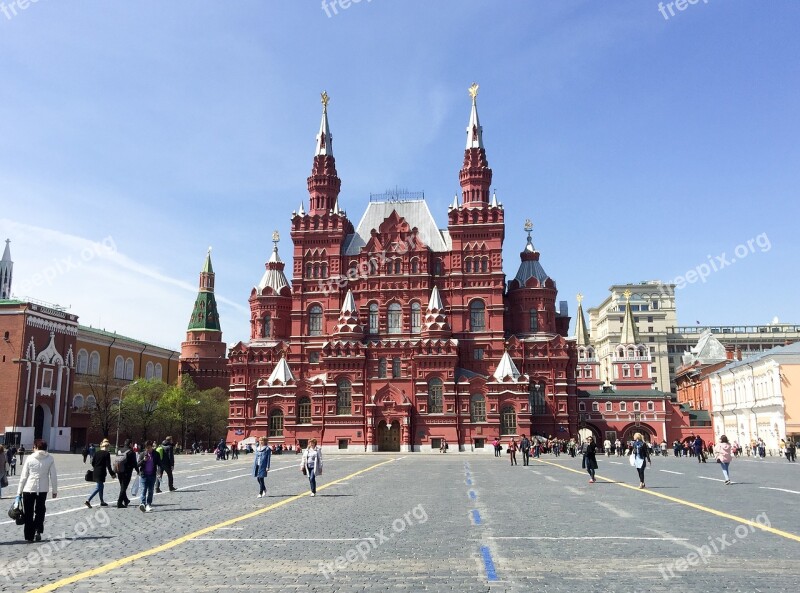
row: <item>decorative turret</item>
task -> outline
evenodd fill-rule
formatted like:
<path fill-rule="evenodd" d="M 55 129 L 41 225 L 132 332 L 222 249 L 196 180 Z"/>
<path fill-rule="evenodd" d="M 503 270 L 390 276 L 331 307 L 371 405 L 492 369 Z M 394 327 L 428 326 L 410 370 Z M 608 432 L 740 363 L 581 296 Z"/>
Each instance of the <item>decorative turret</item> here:
<path fill-rule="evenodd" d="M 531 278 L 535 278 L 538 282 L 538 286 L 543 286 L 549 277 L 543 268 L 540 262 L 540 253 L 533 246 L 531 235 L 533 228 L 532 222 L 529 219 L 525 221 L 525 230 L 527 233 L 527 243 L 520 255 L 521 263 L 515 278 L 520 287 L 524 287 Z"/>
<path fill-rule="evenodd" d="M 291 333 L 290 327 L 291 291 L 289 283 L 284 273 L 285 264 L 281 259 L 278 252 L 278 244 L 280 236 L 277 230 L 272 233 L 273 248 L 272 253 L 265 266 L 266 270 L 257 286 L 252 289 L 250 298 L 251 320 L 251 339 L 272 341 L 279 339 L 288 339 Z"/>
<path fill-rule="evenodd" d="M 351 290 L 348 290 L 343 303 L 335 333 L 339 338 L 361 339 L 364 334 L 363 327 L 359 324 L 358 310 Z"/>
<path fill-rule="evenodd" d="M 580 347 L 590 347 L 589 335 L 582 307 L 583 294 L 577 294 L 578 307 L 578 311 L 576 325 L 576 345 Z"/>
<path fill-rule="evenodd" d="M 200 274 L 199 286 L 199 290 L 198 294 L 188 328 L 189 332 L 220 332 L 221 328 L 214 293 L 214 278 L 215 276 L 211 262 L 211 248 L 209 247 L 204 265 Z"/>
<path fill-rule="evenodd" d="M 0 300 L 7 300 L 11 298 L 11 289 L 13 270 L 13 262 L 10 255 L 10 239 L 6 239 L 6 243 L 2 258 L 0 261 Z"/>
<path fill-rule="evenodd" d="M 622 345 L 636 345 L 640 343 L 638 331 L 632 312 L 630 304 L 630 298 L 632 293 L 627 289 L 624 293 L 626 300 L 626 309 L 619 343 Z"/>
<path fill-rule="evenodd" d="M 505 351 L 493 375 L 496 381 L 502 382 L 508 379 L 515 381 L 517 381 L 522 374 L 520 372 L 507 351 Z"/>
<path fill-rule="evenodd" d="M 291 382 L 295 382 L 295 378 L 284 356 L 282 356 L 267 380 L 267 383 L 272 387 L 276 382 L 282 385 L 286 385 Z"/>
<path fill-rule="evenodd" d="M 640 342 L 636 324 L 631 310 L 630 299 L 632 295 L 631 290 L 627 290 L 623 293 L 626 300 L 622 331 L 620 335 L 619 343 L 615 346 L 612 355 L 613 377 L 611 382 L 616 389 L 652 389 L 654 381 L 650 374 L 651 366 L 651 360 L 648 346 Z M 608 369 L 605 370 L 608 376 Z"/>
<path fill-rule="evenodd" d="M 472 101 L 472 107 L 469 124 L 467 128 L 467 139 L 463 165 L 459 176 L 462 189 L 462 202 L 464 206 L 471 207 L 480 206 L 489 204 L 489 190 L 492 178 L 492 170 L 489 168 L 482 137 L 482 128 L 478 117 L 477 106 L 478 84 L 474 83 L 469 90 Z"/>
<path fill-rule="evenodd" d="M 314 161 L 311 175 L 307 181 L 308 190 L 310 195 L 310 215 L 324 215 L 336 209 L 341 182 L 336 169 L 332 146 L 332 137 L 328 122 L 327 107 L 329 100 L 328 92 L 322 92 L 321 97 L 323 110 L 319 133 L 317 134 Z"/>
<path fill-rule="evenodd" d="M 277 295 L 281 294 L 284 288 L 288 289 L 289 284 L 284 273 L 285 264 L 281 259 L 278 252 L 278 244 L 280 237 L 277 231 L 274 231 L 272 240 L 274 244 L 272 253 L 267 263 L 265 264 L 266 270 L 259 283 L 256 287 L 256 290 L 259 295 L 267 295 L 271 292 Z"/>
<path fill-rule="evenodd" d="M 431 293 L 422 330 L 422 334 L 427 337 L 450 337 L 451 329 L 447 321 L 442 300 L 439 293 L 438 287 L 434 286 Z"/>

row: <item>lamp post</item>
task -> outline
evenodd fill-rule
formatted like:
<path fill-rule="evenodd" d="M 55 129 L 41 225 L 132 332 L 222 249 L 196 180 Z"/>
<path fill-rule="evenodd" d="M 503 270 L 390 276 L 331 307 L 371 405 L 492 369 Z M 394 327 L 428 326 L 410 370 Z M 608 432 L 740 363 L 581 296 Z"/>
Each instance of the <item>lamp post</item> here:
<path fill-rule="evenodd" d="M 140 380 L 137 380 L 123 387 L 120 391 L 120 397 L 117 405 L 118 409 L 118 422 L 116 434 L 115 445 L 115 452 L 118 451 L 118 445 L 120 428 L 121 418 L 121 406 L 123 395 L 125 390 L 137 384 Z"/>

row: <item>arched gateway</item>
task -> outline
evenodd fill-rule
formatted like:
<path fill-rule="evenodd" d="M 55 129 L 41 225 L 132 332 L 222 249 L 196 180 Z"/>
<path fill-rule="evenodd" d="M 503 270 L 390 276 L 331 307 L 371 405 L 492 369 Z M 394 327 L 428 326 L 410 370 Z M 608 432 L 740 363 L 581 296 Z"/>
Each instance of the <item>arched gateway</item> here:
<path fill-rule="evenodd" d="M 378 451 L 396 452 L 400 452 L 400 426 L 399 422 L 395 420 L 388 424 L 383 420 L 378 424 L 377 437 Z"/>

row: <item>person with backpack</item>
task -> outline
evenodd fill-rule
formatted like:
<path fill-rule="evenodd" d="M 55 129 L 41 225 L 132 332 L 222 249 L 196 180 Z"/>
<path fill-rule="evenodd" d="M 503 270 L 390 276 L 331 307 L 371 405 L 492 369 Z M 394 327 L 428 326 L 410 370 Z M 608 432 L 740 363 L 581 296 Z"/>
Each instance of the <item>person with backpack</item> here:
<path fill-rule="evenodd" d="M 155 450 L 153 441 L 145 441 L 144 445 L 145 449 L 138 455 L 137 466 L 140 477 L 142 481 L 141 490 L 141 501 L 138 509 L 143 512 L 152 512 L 152 507 L 153 493 L 157 477 L 157 472 L 160 465 L 158 454 Z"/>
<path fill-rule="evenodd" d="M 92 508 L 91 501 L 95 495 L 99 495 L 100 502 L 100 506 L 104 507 L 109 505 L 104 500 L 104 485 L 107 475 L 110 474 L 112 479 L 116 478 L 116 473 L 111 464 L 111 457 L 108 450 L 110 443 L 106 438 L 100 444 L 100 450 L 96 452 L 92 460 L 93 474 L 93 479 L 96 485 L 93 491 L 85 502 L 85 506 Z"/>
<path fill-rule="evenodd" d="M 160 462 L 158 473 L 158 479 L 156 485 L 156 493 L 161 493 L 161 480 L 164 472 L 166 472 L 168 477 L 168 486 L 170 491 L 174 491 L 178 489 L 174 486 L 173 474 L 174 462 L 174 454 L 171 436 L 167 436 L 162 443 L 156 449 Z"/>
<path fill-rule="evenodd" d="M 729 466 L 733 458 L 732 447 L 726 435 L 721 435 L 719 441 L 720 441 L 715 455 L 718 463 L 720 463 L 723 475 L 725 480 L 724 485 L 730 485 L 731 483 L 729 472 Z"/>
<path fill-rule="evenodd" d="M 137 457 L 135 453 L 131 448 L 131 444 L 130 440 L 126 440 L 122 448 L 116 453 L 114 464 L 114 469 L 120 484 L 120 490 L 117 503 L 117 508 L 128 508 L 130 501 L 127 495 L 127 490 L 131 480 L 133 471 L 136 470 L 138 475 Z"/>

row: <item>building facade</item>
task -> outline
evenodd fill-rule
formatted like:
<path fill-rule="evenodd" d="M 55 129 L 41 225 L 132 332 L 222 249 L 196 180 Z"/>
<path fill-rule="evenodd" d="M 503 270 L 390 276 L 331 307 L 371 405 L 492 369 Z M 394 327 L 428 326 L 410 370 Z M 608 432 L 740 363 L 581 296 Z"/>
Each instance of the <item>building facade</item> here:
<path fill-rule="evenodd" d="M 293 247 L 292 280 L 287 279 L 277 237 L 263 277 L 250 293 L 251 331 L 250 342 L 234 344 L 229 353 L 230 393 L 229 441 L 266 435 L 271 442 L 302 446 L 313 437 L 326 449 L 357 451 L 438 451 L 443 439 L 455 450 L 483 450 L 494 437 L 508 438 L 522 434 L 569 435 L 577 429 L 574 373 L 576 357 L 575 343 L 567 339 L 569 320 L 565 304 L 556 308 L 557 284 L 544 270 L 530 236 L 530 224 L 516 275 L 506 285 L 502 255 L 505 232 L 504 208 L 490 192 L 491 177 L 477 107 L 477 86 L 471 87 L 471 108 L 463 166 L 459 173 L 461 192 L 448 209 L 446 228 L 439 228 L 423 197 L 416 195 L 371 199 L 356 226 L 339 203 L 341 180 L 337 173 L 328 118 L 326 93 L 310 178 L 308 212 L 303 202 L 290 218 Z"/>

